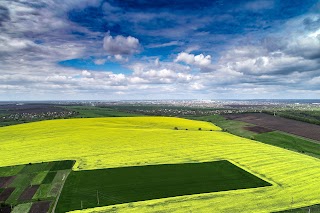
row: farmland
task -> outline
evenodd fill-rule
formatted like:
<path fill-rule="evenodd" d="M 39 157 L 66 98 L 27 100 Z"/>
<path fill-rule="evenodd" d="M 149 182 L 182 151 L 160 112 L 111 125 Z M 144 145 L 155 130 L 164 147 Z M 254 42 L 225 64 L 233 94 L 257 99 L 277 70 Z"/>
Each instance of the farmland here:
<path fill-rule="evenodd" d="M 315 107 L 307 110 L 295 110 L 289 109 L 279 110 L 273 109 L 275 110 L 271 110 L 265 111 L 268 113 L 273 115 L 275 112 L 277 116 L 297 120 L 314 124 L 316 124 L 320 125 L 320 112 L 319 108 Z"/>
<path fill-rule="evenodd" d="M 45 213 L 52 209 L 59 192 L 63 185 L 63 181 L 69 174 L 74 163 L 74 161 L 58 161 L 56 162 L 48 162 L 32 164 L 3 167 L 0 168 L 0 212 L 18 212 L 16 213 L 28 212 Z"/>
<path fill-rule="evenodd" d="M 279 131 L 270 131 L 271 129 L 259 126 L 256 126 L 252 124 L 241 121 L 235 120 L 231 120 L 227 119 L 222 116 L 218 115 L 213 115 L 211 116 L 195 116 L 189 117 L 190 119 L 201 120 L 211 122 L 216 124 L 224 130 L 233 134 L 236 135 L 268 144 L 276 146 L 294 151 L 305 154 L 310 155 L 314 157 L 320 158 L 320 146 L 319 141 L 316 141 L 283 132 Z"/>
<path fill-rule="evenodd" d="M 157 165 L 129 167 L 72 172 L 68 179 L 64 188 L 58 205 L 56 211 L 61 213 L 77 209 L 111 205 L 139 201 L 194 194 L 214 192 L 268 186 L 272 185 L 239 168 L 227 161 L 216 161 L 213 162 L 177 164 Z"/>
<path fill-rule="evenodd" d="M 110 168 L 168 164 L 194 163 L 227 160 L 238 167 L 272 184 L 272 186 L 180 196 L 119 204 L 91 209 L 81 211 L 88 212 L 98 211 L 141 212 L 159 211 L 176 212 L 192 209 L 201 212 L 270 212 L 312 205 L 320 203 L 320 190 L 319 186 L 320 176 L 320 163 L 318 159 L 244 138 L 237 137 L 226 132 L 210 123 L 176 118 L 154 117 L 131 117 L 127 118 L 109 118 L 75 119 L 44 121 L 0 128 L 0 162 L 2 166 L 68 159 L 77 160 L 73 169 L 77 171 Z"/>
<path fill-rule="evenodd" d="M 226 118 L 253 124 L 260 126 L 266 127 L 271 129 L 278 130 L 296 135 L 315 140 L 320 141 L 320 126 L 318 125 L 306 123 L 302 122 L 279 117 L 274 117 L 274 116 L 262 113 L 246 113 L 242 114 L 235 114 L 225 115 Z"/>

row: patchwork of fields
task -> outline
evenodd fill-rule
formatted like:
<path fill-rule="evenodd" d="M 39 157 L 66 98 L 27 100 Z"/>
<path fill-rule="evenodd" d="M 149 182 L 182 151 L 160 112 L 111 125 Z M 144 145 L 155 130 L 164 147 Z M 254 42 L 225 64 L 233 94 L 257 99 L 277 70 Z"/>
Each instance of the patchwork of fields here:
<path fill-rule="evenodd" d="M 275 116 L 263 113 L 245 113 L 241 114 L 228 114 L 223 116 L 227 118 L 252 124 L 268 128 L 275 130 L 279 130 L 285 132 L 296 135 L 311 139 L 318 141 L 320 141 L 320 126 L 315 124 L 306 123 L 301 121 L 293 120 L 285 118 L 279 117 L 275 117 Z"/>
<path fill-rule="evenodd" d="M 67 161 L 48 162 L 33 164 L 21 165 L 4 167 L 0 167 L 0 213 L 10 213 L 11 211 L 14 213 L 45 213 L 52 209 L 61 190 L 64 182 L 70 172 L 75 161 Z"/>
<path fill-rule="evenodd" d="M 315 158 L 239 137 L 223 132 L 217 127 L 209 123 L 175 118 L 143 117 L 135 118 L 110 118 L 78 119 L 45 121 L 0 128 L 0 166 L 4 166 L 55 160 L 72 159 L 77 161 L 73 170 L 87 170 L 133 166 L 203 162 L 223 160 L 227 160 L 241 168 L 272 184 L 272 186 L 255 188 L 197 194 L 114 205 L 85 210 L 80 212 L 104 212 L 108 211 L 129 212 L 153 212 L 157 211 L 176 212 L 185 212 L 189 209 L 193 212 L 270 212 L 316 204 L 320 203 L 320 160 Z"/>

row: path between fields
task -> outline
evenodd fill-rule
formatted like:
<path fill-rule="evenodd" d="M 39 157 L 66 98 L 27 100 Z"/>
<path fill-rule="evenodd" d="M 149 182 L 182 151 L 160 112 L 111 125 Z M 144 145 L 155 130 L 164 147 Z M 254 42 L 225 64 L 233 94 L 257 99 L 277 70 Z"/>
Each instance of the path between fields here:
<path fill-rule="evenodd" d="M 65 183 L 69 174 L 72 172 L 72 168 L 70 171 L 65 177 L 62 183 L 62 185 L 59 191 L 55 202 L 51 212 L 54 213 L 55 213 L 55 210 L 60 197 L 62 191 Z"/>

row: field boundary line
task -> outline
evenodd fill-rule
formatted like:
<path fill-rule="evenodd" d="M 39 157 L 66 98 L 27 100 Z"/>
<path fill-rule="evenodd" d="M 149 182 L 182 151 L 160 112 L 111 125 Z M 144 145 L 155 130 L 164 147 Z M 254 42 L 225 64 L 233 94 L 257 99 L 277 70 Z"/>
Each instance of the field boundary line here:
<path fill-rule="evenodd" d="M 62 191 L 65 183 L 69 175 L 72 171 L 72 168 L 70 171 L 65 177 L 63 181 L 60 189 L 56 199 L 53 207 L 51 213 L 55 213 L 55 210 L 60 197 Z"/>

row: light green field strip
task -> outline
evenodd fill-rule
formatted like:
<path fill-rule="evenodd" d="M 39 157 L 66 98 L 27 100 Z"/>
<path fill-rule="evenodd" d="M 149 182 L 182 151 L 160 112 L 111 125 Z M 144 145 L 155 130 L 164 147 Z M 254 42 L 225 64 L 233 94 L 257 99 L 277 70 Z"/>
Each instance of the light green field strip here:
<path fill-rule="evenodd" d="M 49 197 L 53 197 L 57 196 L 58 193 L 61 187 L 62 187 L 63 181 L 68 175 L 70 171 L 71 170 L 61 170 L 59 171 L 58 171 L 52 183 L 52 185 L 48 194 Z"/>
<path fill-rule="evenodd" d="M 32 185 L 40 185 L 48 173 L 48 171 L 45 171 L 37 173 L 35 177 L 32 179 L 31 184 Z"/>
<path fill-rule="evenodd" d="M 37 191 L 33 197 L 34 200 L 47 198 L 49 197 L 48 194 L 52 186 L 51 184 L 42 184 Z"/>
<path fill-rule="evenodd" d="M 200 162 L 221 160 L 228 160 L 274 185 L 269 187 L 192 195 L 152 200 L 92 209 L 82 212 L 106 212 L 110 211 L 127 212 L 184 212 L 189 211 L 200 212 L 269 212 L 283 210 L 291 207 L 295 208 L 320 203 L 320 160 L 315 158 L 254 141 L 242 138 L 220 131 L 203 131 L 212 129 L 220 130 L 209 123 L 173 118 L 160 118 L 158 125 L 157 122 L 158 118 L 150 117 L 140 118 L 119 118 L 77 119 L 46 121 L 0 128 L 0 142 L 1 146 L 0 161 L 1 166 L 20 164 L 26 163 L 70 159 L 78 160 L 73 169 L 92 169 L 154 164 Z M 190 130 L 172 130 L 176 126 Z M 201 127 L 202 131 L 197 131 Z"/>
<path fill-rule="evenodd" d="M 23 203 L 25 204 L 20 204 L 13 208 L 12 212 L 10 213 L 25 213 L 29 212 L 30 209 L 32 205 L 32 203 Z"/>
<path fill-rule="evenodd" d="M 13 176 L 17 174 L 23 169 L 25 165 L 20 165 L 18 166 L 11 167 L 1 168 L 0 171 L 0 177 Z M 1 153 L 1 149 L 0 151 Z"/>

